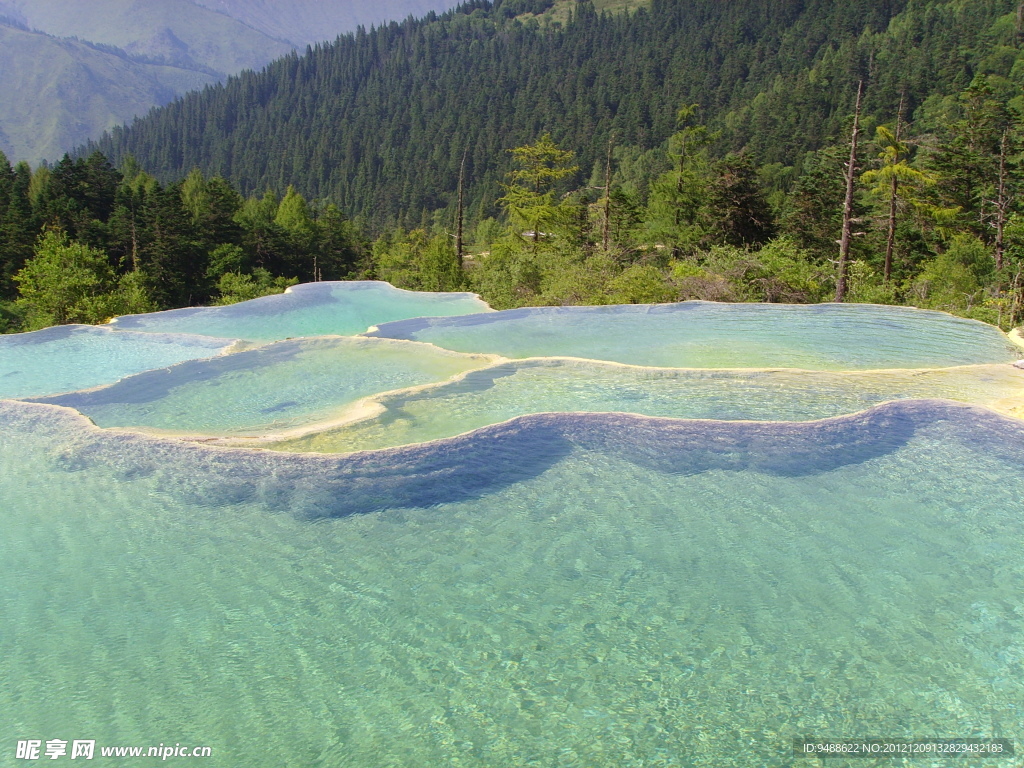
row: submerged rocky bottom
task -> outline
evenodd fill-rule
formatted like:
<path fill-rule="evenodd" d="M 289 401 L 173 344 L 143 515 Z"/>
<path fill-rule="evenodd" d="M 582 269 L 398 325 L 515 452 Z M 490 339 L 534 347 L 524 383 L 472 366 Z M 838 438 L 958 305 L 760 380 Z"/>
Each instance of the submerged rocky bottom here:
<path fill-rule="evenodd" d="M 96 429 L 69 410 L 44 405 L 0 403 L 6 438 L 0 444 L 0 583 L 4 583 L 0 647 L 0 718 L 10 724 L 10 738 L 96 739 L 99 744 L 189 743 L 213 746 L 212 766 L 780 766 L 792 764 L 792 737 L 1002 736 L 1024 743 L 1024 428 L 984 410 L 934 401 L 908 401 L 829 421 L 794 424 L 691 422 L 596 414 L 534 415 L 442 442 L 345 458 L 215 449 Z"/>

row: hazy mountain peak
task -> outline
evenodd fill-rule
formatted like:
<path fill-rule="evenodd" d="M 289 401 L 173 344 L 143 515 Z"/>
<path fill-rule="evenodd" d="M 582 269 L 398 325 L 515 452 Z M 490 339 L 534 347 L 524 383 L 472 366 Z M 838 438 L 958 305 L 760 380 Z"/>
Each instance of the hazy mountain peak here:
<path fill-rule="evenodd" d="M 96 43 L 115 46 L 134 55 L 178 65 L 197 66 L 224 74 L 233 73 L 245 68 L 257 68 L 288 52 L 291 46 L 254 29 L 243 21 L 213 11 L 189 0 L 0 0 L 0 8 L 7 7 L 31 28 L 58 37 L 74 37 Z"/>
<path fill-rule="evenodd" d="M 447 10 L 458 3 L 454 0 L 380 0 L 370 3 L 363 0 L 290 0 L 286 2 L 271 0 L 191 0 L 197 4 L 239 20 L 269 36 L 287 40 L 298 46 L 332 39 L 361 25 L 367 27 L 391 20 L 400 20 L 410 15 L 419 17 L 431 11 Z"/>
<path fill-rule="evenodd" d="M 454 6 L 456 0 L 284 0 L 0 0 L 0 131 L 0 147 L 14 159 L 52 159 L 108 129 L 184 93 L 245 69 L 257 69 L 307 43 L 331 40 L 361 24 L 367 26 Z"/>
<path fill-rule="evenodd" d="M 27 26 L 27 21 L 19 9 L 11 3 L 4 0 L 0 0 L 0 18 L 18 25 Z"/>
<path fill-rule="evenodd" d="M 186 69 L 137 62 L 72 39 L 60 39 L 40 33 L 0 24 L 0 68 L 5 74 L 0 80 L 0 148 L 13 160 L 56 159 L 60 154 L 99 132 L 145 112 L 153 105 L 165 104 L 176 95 L 216 81 L 215 76 Z"/>

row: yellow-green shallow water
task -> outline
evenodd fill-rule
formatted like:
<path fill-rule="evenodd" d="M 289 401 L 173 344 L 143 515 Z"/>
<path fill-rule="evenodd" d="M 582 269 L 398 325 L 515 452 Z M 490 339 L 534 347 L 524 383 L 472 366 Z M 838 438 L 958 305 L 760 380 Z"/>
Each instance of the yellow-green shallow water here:
<path fill-rule="evenodd" d="M 264 447 L 289 451 L 339 452 L 378 449 L 449 437 L 519 416 L 544 412 L 625 412 L 676 418 L 772 421 L 805 421 L 855 412 L 891 400 L 914 398 L 942 398 L 983 405 L 1014 417 L 1024 417 L 1024 371 L 1007 364 L 934 369 L 839 372 L 777 370 L 684 370 L 640 368 L 574 360 L 539 359 L 504 363 L 465 374 L 454 382 L 371 398 L 379 406 L 363 418 L 292 437 L 260 443 Z"/>
<path fill-rule="evenodd" d="M 74 407 L 102 427 L 138 427 L 156 431 L 227 435 L 249 435 L 297 428 L 333 418 L 361 399 L 383 392 L 445 381 L 462 372 L 494 363 L 496 356 L 455 353 L 415 342 L 335 336 L 282 341 L 234 354 L 177 365 L 132 376 L 107 387 L 38 399 L 42 402 Z"/>

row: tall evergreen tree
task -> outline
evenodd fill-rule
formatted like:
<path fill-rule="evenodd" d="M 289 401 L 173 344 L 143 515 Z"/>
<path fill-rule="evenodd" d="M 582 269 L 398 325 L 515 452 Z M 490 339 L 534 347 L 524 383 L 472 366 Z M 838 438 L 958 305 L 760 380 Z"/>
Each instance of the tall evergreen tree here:
<path fill-rule="evenodd" d="M 673 256 L 678 257 L 685 251 L 690 250 L 703 240 L 710 225 L 708 218 L 711 193 L 711 172 L 705 151 L 715 138 L 705 126 L 696 123 L 697 103 L 679 109 L 677 116 L 678 131 L 669 139 L 669 156 L 674 166 L 672 170 L 662 175 L 654 185 L 648 216 L 651 234 L 655 239 L 671 248 Z"/>
<path fill-rule="evenodd" d="M 721 242 L 736 246 L 759 246 L 767 242 L 774 236 L 776 228 L 773 214 L 760 183 L 756 171 L 748 157 L 732 155 L 720 162 L 717 167 L 717 177 L 711 185 L 709 210 L 713 213 L 710 223 L 713 238 Z"/>
<path fill-rule="evenodd" d="M 316 280 L 337 280 L 358 278 L 367 268 L 367 248 L 354 224 L 333 204 L 328 204 L 316 218 L 317 235 L 316 268 Z"/>
<path fill-rule="evenodd" d="M 187 212 L 182 208 L 179 184 L 164 188 L 156 187 L 146 198 L 143 212 L 145 238 L 140 248 L 140 269 L 144 273 L 153 296 L 160 305 L 170 307 L 192 306 L 208 302 L 213 287 L 207 282 L 207 263 L 209 256 L 204 251 Z"/>
<path fill-rule="evenodd" d="M 1003 149 L 1003 139 L 1015 136 L 1019 130 L 1017 117 L 1007 104 L 999 99 L 986 78 L 979 77 L 957 97 L 953 119 L 948 120 L 939 138 L 941 142 L 929 158 L 931 168 L 937 172 L 941 197 L 946 206 L 959 208 L 961 222 L 985 242 L 992 243 L 996 235 L 994 223 L 999 214 L 997 201 L 1001 180 L 1003 184 L 1004 203 L 1010 191 L 1006 184 L 1016 185 L 1018 173 L 1017 164 Z"/>
<path fill-rule="evenodd" d="M 511 222 L 523 236 L 531 240 L 535 249 L 541 237 L 564 227 L 572 218 L 571 206 L 556 197 L 556 187 L 559 182 L 577 171 L 578 167 L 572 164 L 574 156 L 572 152 L 558 147 L 549 134 L 544 134 L 537 142 L 510 150 L 517 167 L 509 173 L 510 184 L 505 185 L 505 194 L 498 202 L 505 210 Z"/>
<path fill-rule="evenodd" d="M 879 126 L 876 131 L 876 142 L 880 147 L 880 168 L 865 171 L 860 178 L 863 183 L 871 185 L 871 192 L 881 203 L 885 211 L 886 229 L 886 244 L 883 271 L 883 278 L 886 283 L 891 279 L 900 211 L 909 206 L 922 215 L 942 216 L 942 209 L 927 205 L 918 191 L 936 184 L 937 178 L 935 174 L 912 167 L 909 162 L 907 145 L 894 133 L 884 126 Z"/>
<path fill-rule="evenodd" d="M 32 180 L 32 172 L 27 163 L 19 162 L 8 177 L 9 181 L 6 207 L 0 209 L 0 297 L 12 298 L 17 290 L 13 277 L 25 264 L 31 258 L 37 233 L 37 219 L 31 203 L 30 192 Z"/>

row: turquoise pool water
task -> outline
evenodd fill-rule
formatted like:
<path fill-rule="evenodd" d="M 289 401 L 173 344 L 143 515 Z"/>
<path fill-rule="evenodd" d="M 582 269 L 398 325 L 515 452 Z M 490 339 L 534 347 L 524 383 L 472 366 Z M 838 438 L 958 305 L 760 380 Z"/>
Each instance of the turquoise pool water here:
<path fill-rule="evenodd" d="M 372 281 L 310 283 L 294 286 L 285 293 L 222 307 L 180 309 L 150 314 L 118 317 L 111 326 L 118 329 L 151 332 L 200 334 L 260 341 L 323 335 L 355 335 L 381 323 L 417 317 L 459 315 L 491 311 L 488 305 L 473 294 L 413 292 L 397 289 L 387 283 Z"/>
<path fill-rule="evenodd" d="M 466 370 L 490 364 L 494 356 L 460 354 L 413 342 L 346 337 L 322 337 L 272 343 L 249 351 L 138 374 L 101 389 L 46 398 L 42 401 L 76 408 L 102 427 L 132 426 L 166 431 L 222 435 L 254 435 L 289 429 L 333 417 L 358 400 L 380 392 L 442 381 Z"/>
<path fill-rule="evenodd" d="M 940 313 L 906 308 L 843 304 L 801 305 L 755 304 L 723 304 L 696 301 L 664 305 L 529 308 L 451 318 L 421 318 L 386 324 L 370 335 L 430 342 L 448 349 L 465 352 L 486 352 L 514 358 L 568 356 L 648 366 L 699 368 L 753 368 L 776 367 L 828 370 L 932 367 L 1004 362 L 1019 359 L 1020 353 L 996 327 Z"/>
<path fill-rule="evenodd" d="M 0 403 L 6 438 L 0 445 L 0 702 L 5 766 L 19 738 L 95 739 L 99 745 L 172 743 L 212 745 L 217 766 L 780 766 L 793 764 L 789 740 L 798 735 L 973 735 L 1024 738 L 1024 426 L 976 408 L 917 399 L 822 423 L 768 424 L 678 421 L 594 414 L 533 416 L 440 443 L 344 458 L 222 450 L 92 428 L 70 410 L 37 404 Z"/>
<path fill-rule="evenodd" d="M 774 421 L 805 421 L 856 412 L 890 400 L 914 398 L 942 398 L 978 404 L 1024 418 L 1024 371 L 1006 364 L 935 369 L 838 372 L 779 370 L 755 371 L 641 368 L 573 360 L 548 358 L 508 362 L 469 372 L 450 383 L 375 397 L 382 411 L 351 422 L 269 444 L 276 450 L 338 452 L 384 448 L 449 437 L 527 414 L 546 412 L 624 412 L 675 418 Z"/>
<path fill-rule="evenodd" d="M 16 744 L 25 740 L 96 740 L 96 765 L 154 765 L 164 761 L 101 757 L 103 746 L 209 745 L 208 766 L 259 768 L 778 767 L 794 765 L 794 737 L 1004 737 L 1024 749 L 1024 415 L 1024 371 L 1009 365 L 1021 355 L 995 328 L 937 313 L 884 307 L 687 304 L 491 312 L 470 294 L 409 294 L 379 283 L 317 284 L 241 305 L 121 318 L 112 327 L 56 329 L 0 339 L 0 766 L 17 765 Z M 197 442 L 114 427 L 217 436 Z M 213 439 L 262 446 L 253 451 L 214 446 Z M 2 400 L 35 395 L 48 402 Z"/>
<path fill-rule="evenodd" d="M 123 377 L 143 371 L 172 365 L 187 360 L 211 357 L 225 351 L 234 343 L 231 339 L 178 334 L 115 333 L 108 327 L 73 325 L 61 326 L 24 334 L 0 335 L 0 398 L 14 398 L 54 394 L 113 383 Z"/>

